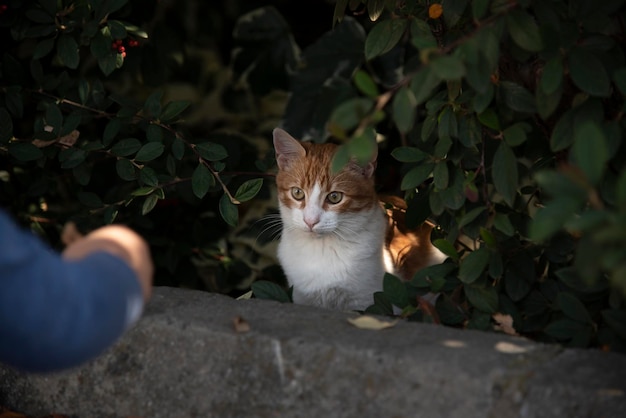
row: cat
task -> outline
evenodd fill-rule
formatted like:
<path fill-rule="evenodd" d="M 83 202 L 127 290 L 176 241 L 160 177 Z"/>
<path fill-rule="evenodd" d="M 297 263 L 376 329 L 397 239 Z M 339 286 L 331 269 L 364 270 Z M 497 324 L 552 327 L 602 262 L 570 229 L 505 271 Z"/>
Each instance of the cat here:
<path fill-rule="evenodd" d="M 279 127 L 272 132 L 278 170 L 276 178 L 280 216 L 282 220 L 282 232 L 278 246 L 278 259 L 293 290 L 294 303 L 340 310 L 364 310 L 373 303 L 373 292 L 381 291 L 384 272 L 390 272 L 408 281 L 418 269 L 443 261 L 444 256 L 430 242 L 431 225 L 426 223 L 412 232 L 404 227 L 404 200 L 392 197 L 383 199 L 391 209 L 385 210 L 375 190 L 374 177 L 377 161 L 377 151 L 363 167 L 352 161 L 335 174 L 331 170 L 331 163 L 338 146 L 330 143 L 320 144 L 298 141 Z"/>

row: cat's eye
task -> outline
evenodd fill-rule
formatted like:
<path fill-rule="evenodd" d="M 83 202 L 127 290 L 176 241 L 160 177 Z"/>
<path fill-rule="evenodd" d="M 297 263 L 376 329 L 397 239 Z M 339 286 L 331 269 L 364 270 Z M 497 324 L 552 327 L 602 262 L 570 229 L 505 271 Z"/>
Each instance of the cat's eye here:
<path fill-rule="evenodd" d="M 296 200 L 299 201 L 304 199 L 305 195 L 304 191 L 301 189 L 297 187 L 292 187 L 291 192 L 292 197 Z"/>
<path fill-rule="evenodd" d="M 338 192 L 334 191 L 330 193 L 329 193 L 327 197 L 327 201 L 332 204 L 336 204 L 340 202 L 343 198 L 343 196 L 344 196 L 342 192 Z"/>

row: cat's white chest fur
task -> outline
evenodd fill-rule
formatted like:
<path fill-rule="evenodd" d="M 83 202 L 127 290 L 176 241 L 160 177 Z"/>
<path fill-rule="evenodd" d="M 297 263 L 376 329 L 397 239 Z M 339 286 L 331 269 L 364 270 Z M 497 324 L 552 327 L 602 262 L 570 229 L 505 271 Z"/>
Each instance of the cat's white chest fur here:
<path fill-rule="evenodd" d="M 312 305 L 341 310 L 363 310 L 373 304 L 373 293 L 382 290 L 382 281 L 384 274 L 383 247 L 386 222 L 382 208 L 377 206 L 360 212 L 341 215 L 344 228 L 337 233 L 316 233 L 296 224 L 292 224 L 289 220 L 302 217 L 301 213 L 291 213 L 291 209 L 281 207 L 283 218 L 289 221 L 285 223 L 278 249 L 278 257 L 290 283 L 294 288 L 293 296 L 295 303 Z"/>

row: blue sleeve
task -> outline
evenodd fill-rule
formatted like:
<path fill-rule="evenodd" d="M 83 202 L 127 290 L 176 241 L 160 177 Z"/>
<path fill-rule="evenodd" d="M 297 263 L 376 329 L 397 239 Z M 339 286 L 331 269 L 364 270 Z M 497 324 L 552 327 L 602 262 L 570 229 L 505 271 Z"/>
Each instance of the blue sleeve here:
<path fill-rule="evenodd" d="M 79 261 L 71 262 L 64 260 L 33 235 L 21 230 L 0 209 L 0 362 L 26 371 L 39 372 L 53 371 L 75 366 L 93 358 L 109 347 L 140 314 L 143 304 L 141 287 L 134 273 L 124 261 L 106 252 L 95 253 Z"/>

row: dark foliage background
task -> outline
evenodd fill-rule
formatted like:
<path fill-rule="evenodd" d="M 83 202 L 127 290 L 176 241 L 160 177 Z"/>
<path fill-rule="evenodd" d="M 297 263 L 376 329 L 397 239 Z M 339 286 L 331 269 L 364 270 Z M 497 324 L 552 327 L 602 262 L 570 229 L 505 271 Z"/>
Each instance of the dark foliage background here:
<path fill-rule="evenodd" d="M 331 135 L 344 144 L 335 164 L 368 154 L 378 141 L 380 190 L 405 196 L 409 221 L 416 225 L 429 217 L 439 224 L 433 243 L 450 257 L 445 263 L 420 272 L 408 284 L 388 275 L 368 312 L 390 314 L 392 304 L 402 308 L 404 318 L 468 328 L 492 329 L 575 346 L 626 349 L 626 179 L 624 143 L 624 97 L 626 93 L 626 62 L 624 52 L 625 8 L 622 1 L 445 0 L 441 2 L 388 0 L 183 2 L 178 1 L 0 1 L 0 204 L 57 247 L 62 226 L 71 219 L 86 231 L 104 223 L 123 222 L 140 231 L 150 242 L 157 267 L 156 284 L 189 287 L 240 295 L 254 282 L 257 296 L 288 300 L 287 294 L 264 280 L 285 284 L 274 259 L 275 215 L 271 130 L 280 124 L 297 137 L 322 142 Z M 434 307 L 420 297 L 431 291 L 442 293 Z"/>

